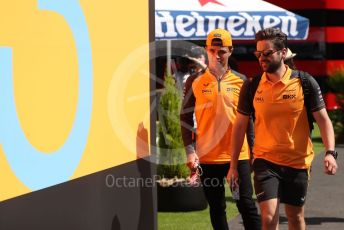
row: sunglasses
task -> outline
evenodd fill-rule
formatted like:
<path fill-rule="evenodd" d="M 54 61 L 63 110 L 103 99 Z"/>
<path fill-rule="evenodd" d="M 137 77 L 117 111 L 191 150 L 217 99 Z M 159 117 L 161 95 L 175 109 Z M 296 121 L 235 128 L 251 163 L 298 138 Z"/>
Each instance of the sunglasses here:
<path fill-rule="evenodd" d="M 279 50 L 266 50 L 262 51 L 255 51 L 254 54 L 258 60 L 261 56 L 262 54 L 264 57 L 268 57 L 274 53 L 278 51 L 281 51 Z"/>

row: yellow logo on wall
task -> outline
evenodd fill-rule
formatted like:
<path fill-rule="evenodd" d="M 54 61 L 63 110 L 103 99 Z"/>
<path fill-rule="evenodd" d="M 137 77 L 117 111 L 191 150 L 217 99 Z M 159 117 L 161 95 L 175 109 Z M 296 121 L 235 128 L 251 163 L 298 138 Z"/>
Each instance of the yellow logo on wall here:
<path fill-rule="evenodd" d="M 16 0 L 10 1 L 0 0 L 0 114 L 0 201 L 60 183 L 136 159 L 137 155 L 137 133 L 149 128 L 149 24 L 149 16 L 148 1 L 135 1 L 135 8 L 133 2 L 106 0 L 28 0 L 24 1 Z M 144 142 L 150 137 L 146 137 L 140 142 Z"/>

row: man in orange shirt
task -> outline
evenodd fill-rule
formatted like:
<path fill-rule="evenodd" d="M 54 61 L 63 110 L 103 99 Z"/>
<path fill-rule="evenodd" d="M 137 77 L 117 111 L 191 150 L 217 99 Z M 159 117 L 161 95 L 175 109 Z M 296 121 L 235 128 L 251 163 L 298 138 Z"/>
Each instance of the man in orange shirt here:
<path fill-rule="evenodd" d="M 192 171 L 199 160 L 203 171 L 201 180 L 205 194 L 210 207 L 210 212 L 211 222 L 214 229 L 228 229 L 226 213 L 226 206 L 224 182 L 229 169 L 232 127 L 236 116 L 236 110 L 238 102 L 240 89 L 244 81 L 244 76 L 230 69 L 228 65 L 228 59 L 232 53 L 233 49 L 231 36 L 228 31 L 221 29 L 217 29 L 209 33 L 206 43 L 206 49 L 208 56 L 209 64 L 207 69 L 200 73 L 189 77 L 186 82 L 184 89 L 184 97 L 182 109 L 180 117 L 181 122 L 182 136 L 187 154 L 188 166 Z M 240 159 L 238 167 L 241 182 L 239 186 L 240 197 L 237 201 L 237 206 L 242 216 L 245 229 L 253 230 L 260 229 L 260 218 L 258 214 L 256 206 L 252 198 L 253 191 L 251 182 L 250 155 L 250 151 L 246 138 L 244 143 L 240 148 Z M 195 112 L 197 126 L 196 131 L 196 149 L 193 145 L 192 136 L 192 128 L 194 127 L 193 116 Z"/>
<path fill-rule="evenodd" d="M 227 181 L 238 179 L 237 166 L 237 161 L 245 134 L 243 130 L 246 128 L 250 116 L 253 112 L 255 116 L 254 127 L 255 131 L 254 158 L 253 168 L 254 172 L 254 185 L 261 212 L 262 229 L 278 229 L 279 213 L 279 202 L 285 203 L 285 209 L 288 220 L 289 229 L 305 229 L 304 208 L 309 178 L 309 173 L 314 154 L 310 134 L 309 123 L 305 101 L 304 90 L 301 84 L 299 71 L 293 70 L 283 63 L 287 53 L 287 36 L 277 28 L 269 28 L 260 31 L 256 34 L 257 50 L 255 54 L 259 61 L 261 67 L 264 72 L 258 84 L 255 92 L 252 91 L 255 79 L 245 82 L 240 93 L 237 117 L 233 129 L 231 150 L 232 158 L 230 170 L 227 176 Z M 308 87 L 310 92 L 310 111 L 318 124 L 326 151 L 324 159 L 325 172 L 330 175 L 335 174 L 338 166 L 336 162 L 337 154 L 335 150 L 334 133 L 332 125 L 326 111 L 320 88 L 314 78 L 308 76 L 309 83 Z"/>

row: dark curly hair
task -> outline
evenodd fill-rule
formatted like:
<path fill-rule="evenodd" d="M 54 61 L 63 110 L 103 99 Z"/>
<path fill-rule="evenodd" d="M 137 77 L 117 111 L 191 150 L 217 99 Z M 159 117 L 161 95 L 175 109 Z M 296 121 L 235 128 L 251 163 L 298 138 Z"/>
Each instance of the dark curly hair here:
<path fill-rule="evenodd" d="M 280 49 L 287 48 L 287 35 L 284 33 L 278 28 L 265 28 L 265 29 L 258 31 L 255 36 L 255 40 L 256 42 L 264 40 L 268 40 L 272 41 L 276 49 Z"/>

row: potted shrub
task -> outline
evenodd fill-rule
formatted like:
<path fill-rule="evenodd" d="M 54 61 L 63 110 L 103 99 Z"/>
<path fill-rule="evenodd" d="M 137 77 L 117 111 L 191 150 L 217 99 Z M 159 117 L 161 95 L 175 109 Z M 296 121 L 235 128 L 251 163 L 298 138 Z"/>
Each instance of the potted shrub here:
<path fill-rule="evenodd" d="M 167 76 L 164 83 L 164 89 L 159 99 L 158 112 L 159 123 L 158 124 L 158 160 L 157 173 L 160 178 L 158 181 L 158 211 L 184 211 L 201 210 L 207 208 L 207 203 L 205 199 L 202 187 L 199 185 L 190 185 L 187 180 L 190 172 L 185 163 L 186 161 L 186 155 L 182 139 L 180 127 L 179 116 L 182 100 L 182 94 L 175 86 L 175 81 L 171 76 Z"/>
<path fill-rule="evenodd" d="M 338 69 L 333 72 L 329 78 L 329 86 L 332 92 L 336 94 L 336 101 L 339 106 L 338 108 L 329 112 L 329 115 L 332 121 L 334 128 L 336 136 L 336 142 L 340 143 L 344 143 L 344 67 L 343 67 L 339 69 Z"/>

